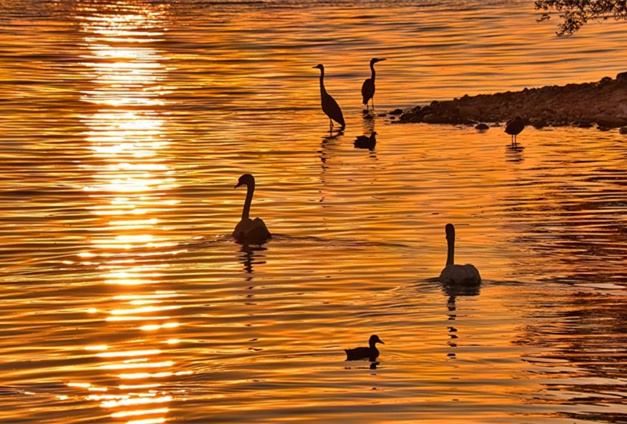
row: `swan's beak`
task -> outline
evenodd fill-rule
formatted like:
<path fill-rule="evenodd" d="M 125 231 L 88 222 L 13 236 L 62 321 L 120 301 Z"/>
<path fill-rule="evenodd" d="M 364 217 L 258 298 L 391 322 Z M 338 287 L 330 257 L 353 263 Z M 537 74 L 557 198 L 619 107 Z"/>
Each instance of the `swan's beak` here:
<path fill-rule="evenodd" d="M 236 188 L 237 188 L 241 186 L 242 185 L 244 184 L 240 182 L 238 182 L 238 184 L 233 187 Z"/>
<path fill-rule="evenodd" d="M 378 343 L 385 344 L 381 339 L 377 340 L 380 342 Z"/>

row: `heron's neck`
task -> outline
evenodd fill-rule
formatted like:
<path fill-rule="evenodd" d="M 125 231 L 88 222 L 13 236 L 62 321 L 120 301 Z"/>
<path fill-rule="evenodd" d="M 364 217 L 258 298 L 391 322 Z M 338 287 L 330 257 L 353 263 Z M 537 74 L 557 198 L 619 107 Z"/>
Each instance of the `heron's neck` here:
<path fill-rule="evenodd" d="M 324 70 L 321 70 L 320 79 L 320 88 L 321 94 L 326 94 L 326 92 L 324 84 Z"/>
<path fill-rule="evenodd" d="M 452 236 L 447 238 L 448 248 L 447 259 L 446 266 L 453 265 L 454 263 L 454 250 L 455 240 L 454 236 Z"/>
<path fill-rule="evenodd" d="M 373 82 L 375 81 L 376 73 L 374 67 L 374 63 L 372 63 L 370 64 L 371 72 L 371 78 Z"/>
<path fill-rule="evenodd" d="M 254 184 L 250 184 L 252 185 L 247 185 L 247 193 L 245 202 L 242 213 L 242 220 L 250 219 L 249 218 L 250 210 L 254 191 L 255 187 Z"/>

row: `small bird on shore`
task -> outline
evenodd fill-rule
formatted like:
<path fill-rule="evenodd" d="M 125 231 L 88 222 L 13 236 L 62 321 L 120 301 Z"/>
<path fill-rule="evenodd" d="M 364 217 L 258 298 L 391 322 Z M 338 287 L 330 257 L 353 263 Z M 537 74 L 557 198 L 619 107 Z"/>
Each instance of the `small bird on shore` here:
<path fill-rule="evenodd" d="M 354 147 L 357 148 L 369 149 L 372 150 L 376 145 L 376 137 L 375 137 L 377 133 L 373 130 L 370 136 L 370 137 L 363 135 L 358 136 L 355 140 L 354 143 Z"/>
<path fill-rule="evenodd" d="M 333 128 L 333 121 L 335 121 L 341 125 L 341 129 L 344 129 L 346 125 L 344 119 L 342 112 L 338 104 L 332 96 L 328 94 L 325 88 L 324 83 L 324 66 L 321 64 L 317 64 L 319 65 L 313 67 L 321 70 L 320 79 L 320 83 L 321 105 L 323 112 L 329 117 L 330 125 L 330 130 L 334 129 Z"/>
<path fill-rule="evenodd" d="M 255 178 L 250 174 L 243 174 L 239 179 L 235 189 L 245 184 L 247 187 L 247 193 L 240 221 L 235 228 L 232 234 L 237 241 L 244 244 L 252 244 L 259 245 L 265 243 L 272 236 L 261 218 L 256 217 L 253 221 L 249 217 L 251 204 L 255 187 Z"/>
<path fill-rule="evenodd" d="M 454 264 L 455 231 L 453 224 L 448 223 L 445 228 L 448 249 L 446 265 L 439 277 L 439 281 L 444 284 L 457 285 L 477 285 L 481 283 L 481 278 L 479 272 L 476 267 L 471 264 L 461 265 Z"/>
<path fill-rule="evenodd" d="M 369 340 L 369 347 L 360 347 L 349 349 L 345 349 L 348 361 L 364 359 L 368 359 L 374 362 L 379 355 L 379 351 L 376 347 L 376 343 L 380 343 L 385 344 L 377 335 L 372 335 Z"/>
<path fill-rule="evenodd" d="M 374 58 L 370 60 L 371 77 L 365 80 L 363 84 L 361 89 L 363 100 L 363 104 L 366 105 L 366 110 L 368 110 L 368 102 L 372 99 L 372 108 L 374 111 L 374 99 L 373 99 L 375 92 L 375 83 L 376 73 L 374 68 L 374 64 L 387 59 L 383 59 Z"/>
<path fill-rule="evenodd" d="M 506 123 L 505 133 L 512 135 L 512 145 L 517 145 L 516 137 L 519 133 L 523 131 L 527 122 L 528 121 L 518 116 L 517 116 Z"/>

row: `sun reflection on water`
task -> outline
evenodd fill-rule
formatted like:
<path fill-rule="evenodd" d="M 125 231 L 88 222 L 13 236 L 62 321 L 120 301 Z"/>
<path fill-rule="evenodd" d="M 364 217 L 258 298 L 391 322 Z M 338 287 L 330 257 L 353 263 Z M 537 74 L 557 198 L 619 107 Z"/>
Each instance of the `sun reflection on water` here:
<path fill-rule="evenodd" d="M 135 424 L 164 423 L 173 397 L 162 385 L 169 379 L 189 372 L 177 372 L 175 361 L 167 357 L 167 348 L 179 343 L 170 332 L 179 326 L 176 315 L 180 307 L 174 304 L 179 294 L 162 288 L 169 267 L 159 258 L 173 246 L 159 216 L 177 206 L 178 201 L 171 196 L 177 185 L 175 175 L 162 155 L 170 143 L 166 135 L 167 118 L 159 109 L 166 104 L 163 97 L 167 92 L 163 84 L 167 74 L 166 60 L 154 46 L 163 34 L 163 7 L 139 2 L 89 2 L 78 8 L 76 19 L 84 35 L 85 49 L 81 64 L 91 82 L 91 89 L 83 91 L 81 98 L 87 112 L 82 117 L 86 129 L 83 135 L 93 160 L 80 165 L 93 176 L 93 183 L 83 189 L 91 201 L 91 213 L 98 218 L 99 224 L 91 238 L 91 250 L 80 255 L 84 263 L 97 264 L 103 283 L 117 291 L 105 305 L 88 311 L 103 317 L 103 322 L 110 326 L 111 339 L 84 348 L 99 360 L 98 368 L 106 375 L 114 377 L 118 382 L 116 386 L 110 387 L 82 382 L 71 382 L 68 386 L 89 391 L 88 399 L 96 402 L 113 417 Z"/>

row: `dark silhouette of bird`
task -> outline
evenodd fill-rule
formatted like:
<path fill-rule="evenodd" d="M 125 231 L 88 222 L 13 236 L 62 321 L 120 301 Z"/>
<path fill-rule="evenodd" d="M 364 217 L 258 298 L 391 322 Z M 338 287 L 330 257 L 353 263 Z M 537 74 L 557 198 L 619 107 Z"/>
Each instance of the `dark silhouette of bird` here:
<path fill-rule="evenodd" d="M 258 218 L 251 220 L 249 217 L 250 209 L 255 188 L 255 178 L 250 174 L 244 174 L 239 178 L 238 183 L 235 188 L 245 185 L 247 186 L 247 194 L 242 213 L 242 218 L 235 228 L 232 234 L 237 241 L 244 244 L 262 244 L 272 237 L 262 219 Z"/>
<path fill-rule="evenodd" d="M 373 99 L 375 92 L 375 81 L 376 73 L 374 68 L 374 64 L 387 59 L 382 59 L 374 58 L 370 60 L 371 78 L 366 79 L 363 84 L 361 89 L 363 100 L 363 104 L 366 105 L 366 111 L 368 108 L 368 103 L 372 98 L 372 107 L 374 111 L 374 99 Z"/>
<path fill-rule="evenodd" d="M 516 142 L 516 137 L 519 133 L 523 131 L 527 122 L 526 120 L 518 116 L 517 116 L 506 123 L 505 133 L 512 135 L 512 145 L 516 145 L 517 141 Z"/>
<path fill-rule="evenodd" d="M 380 343 L 385 344 L 377 335 L 372 335 L 369 340 L 369 347 L 359 347 L 351 349 L 345 349 L 346 354 L 349 361 L 353 360 L 368 359 L 374 362 L 379 355 L 379 350 L 375 347 L 376 343 Z"/>
<path fill-rule="evenodd" d="M 455 229 L 453 224 L 448 223 L 445 228 L 446 236 L 448 245 L 448 249 L 446 265 L 439 277 L 439 281 L 444 284 L 461 285 L 476 285 L 481 283 L 481 278 L 479 272 L 476 267 L 470 264 L 462 265 L 454 265 L 454 258 L 455 234 Z"/>
<path fill-rule="evenodd" d="M 354 147 L 357 148 L 369 149 L 372 150 L 376 145 L 376 137 L 375 137 L 377 133 L 373 130 L 370 136 L 370 137 L 363 135 L 358 136 L 355 140 L 354 143 Z"/>
<path fill-rule="evenodd" d="M 341 125 L 341 129 L 344 129 L 346 125 L 344 119 L 342 112 L 338 104 L 332 96 L 328 94 L 325 88 L 324 83 L 324 66 L 321 64 L 317 64 L 319 65 L 313 67 L 321 70 L 320 79 L 320 83 L 321 105 L 323 112 L 329 117 L 330 123 L 330 131 L 333 127 L 333 121 L 335 121 Z"/>

